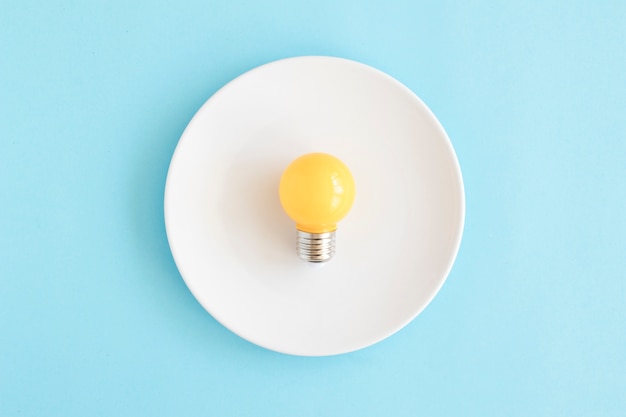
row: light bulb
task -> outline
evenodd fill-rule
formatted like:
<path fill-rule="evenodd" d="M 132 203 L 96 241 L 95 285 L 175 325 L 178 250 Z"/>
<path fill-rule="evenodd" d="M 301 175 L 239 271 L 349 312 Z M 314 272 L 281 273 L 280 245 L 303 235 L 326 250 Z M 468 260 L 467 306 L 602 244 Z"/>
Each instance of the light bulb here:
<path fill-rule="evenodd" d="M 335 235 L 337 224 L 349 211 L 353 203 L 355 195 L 355 186 L 353 177 L 348 168 L 336 157 L 323 153 L 310 153 L 302 156 L 294 160 L 286 169 L 282 175 L 279 188 L 279 194 L 282 207 L 289 217 L 296 223 L 297 235 L 297 242 L 296 247 L 299 257 L 309 262 L 319 263 L 329 261 L 335 255 Z"/>

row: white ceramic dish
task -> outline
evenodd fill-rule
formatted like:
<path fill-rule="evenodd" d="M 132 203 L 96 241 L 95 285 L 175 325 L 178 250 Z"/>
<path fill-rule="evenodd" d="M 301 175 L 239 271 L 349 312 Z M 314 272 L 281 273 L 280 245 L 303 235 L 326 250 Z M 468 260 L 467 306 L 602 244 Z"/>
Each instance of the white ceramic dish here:
<path fill-rule="evenodd" d="M 458 162 L 448 137 L 434 115 L 418 97 L 395 79 L 369 66 L 345 59 L 326 57 L 298 57 L 265 64 L 231 81 L 204 104 L 185 130 L 172 159 L 165 191 L 165 219 L 169 243 L 180 273 L 194 296 L 219 322 L 242 337 L 265 348 L 289 354 L 316 356 L 344 353 L 366 347 L 395 333 L 419 314 L 436 294 L 450 271 L 460 243 L 464 219 L 464 191 Z M 295 226 L 283 212 L 278 199 L 278 182 L 283 169 L 298 155 L 316 151 L 327 152 L 341 158 L 351 169 L 357 185 L 357 196 L 351 212 L 338 226 L 336 257 L 318 269 L 297 258 L 295 251 Z"/>

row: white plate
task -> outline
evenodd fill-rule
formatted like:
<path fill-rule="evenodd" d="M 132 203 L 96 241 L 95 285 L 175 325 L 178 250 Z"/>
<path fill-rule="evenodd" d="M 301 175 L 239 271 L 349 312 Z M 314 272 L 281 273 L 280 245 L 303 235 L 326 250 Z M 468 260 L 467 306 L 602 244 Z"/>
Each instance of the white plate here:
<path fill-rule="evenodd" d="M 250 71 L 226 85 L 201 107 L 182 135 L 171 162 L 165 191 L 165 220 L 169 243 L 180 273 L 194 296 L 219 322 L 243 338 L 271 350 L 297 355 L 322 356 L 354 351 L 380 341 L 402 328 L 422 311 L 441 287 L 453 264 L 461 240 L 464 218 L 464 192 L 460 170 L 453 148 L 438 120 L 414 93 L 393 78 L 369 66 L 345 59 L 326 57 L 299 57 L 273 62 Z M 352 171 L 358 191 L 351 213 L 338 225 L 336 257 L 322 267 L 316 268 L 298 258 L 295 251 L 295 226 L 282 211 L 278 196 L 279 177 L 284 169 L 296 156 L 317 150 L 338 156 Z"/>

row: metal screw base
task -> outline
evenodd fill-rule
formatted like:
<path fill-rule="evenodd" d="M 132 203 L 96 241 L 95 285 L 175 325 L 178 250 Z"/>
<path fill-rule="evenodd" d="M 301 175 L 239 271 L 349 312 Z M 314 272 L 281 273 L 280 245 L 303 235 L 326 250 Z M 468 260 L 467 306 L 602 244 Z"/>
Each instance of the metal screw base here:
<path fill-rule="evenodd" d="M 321 263 L 329 261 L 335 255 L 335 231 L 324 233 L 310 233 L 298 230 L 297 231 L 297 242 L 296 247 L 298 256 L 303 260 L 314 263 Z"/>

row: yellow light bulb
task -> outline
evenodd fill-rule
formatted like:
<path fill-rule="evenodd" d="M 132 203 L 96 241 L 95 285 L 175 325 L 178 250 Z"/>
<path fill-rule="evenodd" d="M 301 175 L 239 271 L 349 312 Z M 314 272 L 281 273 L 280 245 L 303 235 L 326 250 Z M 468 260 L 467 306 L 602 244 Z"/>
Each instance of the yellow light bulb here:
<path fill-rule="evenodd" d="M 335 251 L 335 232 L 337 228 L 337 224 L 349 211 L 352 206 L 355 196 L 355 186 L 353 177 L 346 165 L 334 156 L 322 153 L 310 153 L 302 156 L 293 161 L 286 169 L 281 178 L 279 189 L 280 200 L 283 208 L 289 217 L 296 223 L 297 233 L 297 252 L 301 258 L 310 262 L 325 262 L 331 259 Z"/>

